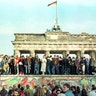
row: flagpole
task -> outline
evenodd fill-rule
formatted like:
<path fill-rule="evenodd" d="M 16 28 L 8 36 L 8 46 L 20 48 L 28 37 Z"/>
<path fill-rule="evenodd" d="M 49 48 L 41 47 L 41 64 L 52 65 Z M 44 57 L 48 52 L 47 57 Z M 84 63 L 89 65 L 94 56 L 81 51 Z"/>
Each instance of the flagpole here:
<path fill-rule="evenodd" d="M 57 7 L 58 7 L 57 4 L 57 0 L 55 0 L 55 1 L 47 5 L 50 6 L 54 4 L 56 5 L 55 12 L 56 10 L 55 14 L 56 18 L 55 16 L 55 23 L 52 29 L 52 30 L 56 31 L 60 31 L 61 30 L 58 24 L 58 17 L 57 10 L 58 12 Z"/>
<path fill-rule="evenodd" d="M 57 3 L 56 5 L 56 27 L 57 29 L 58 21 L 57 10 Z M 56 4 L 57 2 L 57 0 L 56 0 Z"/>

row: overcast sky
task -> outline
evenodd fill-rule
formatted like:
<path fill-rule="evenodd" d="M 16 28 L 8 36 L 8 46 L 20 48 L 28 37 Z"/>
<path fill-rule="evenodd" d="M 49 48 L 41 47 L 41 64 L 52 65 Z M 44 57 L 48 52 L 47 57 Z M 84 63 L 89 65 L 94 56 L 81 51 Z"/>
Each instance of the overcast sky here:
<path fill-rule="evenodd" d="M 13 46 L 11 42 L 12 41 L 14 40 L 14 33 L 42 33 L 46 32 L 46 29 L 50 29 L 53 27 L 56 15 L 56 6 L 50 6 L 48 7 L 47 5 L 55 1 L 56 0 L 0 0 L 0 46 L 0 54 L 4 54 L 13 55 Z M 58 18 L 59 24 L 62 30 L 65 31 L 69 32 L 73 34 L 75 33 L 79 33 L 85 32 L 91 34 L 96 34 L 96 0 L 57 0 Z"/>

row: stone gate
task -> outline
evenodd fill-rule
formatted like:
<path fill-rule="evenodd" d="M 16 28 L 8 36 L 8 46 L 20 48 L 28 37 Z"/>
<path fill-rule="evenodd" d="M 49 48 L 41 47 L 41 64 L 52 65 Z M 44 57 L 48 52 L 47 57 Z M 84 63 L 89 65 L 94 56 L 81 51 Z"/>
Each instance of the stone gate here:
<path fill-rule="evenodd" d="M 54 33 L 54 31 L 50 32 L 48 31 L 42 34 L 24 33 L 17 33 L 13 34 L 15 35 L 15 40 L 13 41 L 12 42 L 14 46 L 14 55 L 19 55 L 23 53 L 28 53 L 32 55 L 33 56 L 37 53 L 42 53 L 47 55 L 48 57 L 48 55 L 57 53 L 58 54 L 63 54 L 61 55 L 66 56 L 66 54 L 75 54 L 79 56 L 84 56 L 84 54 L 88 54 L 94 58 L 96 59 L 96 34 L 89 34 L 84 32 L 80 34 L 72 34 L 68 32 L 64 32 L 60 31 L 62 32 L 55 31 Z"/>

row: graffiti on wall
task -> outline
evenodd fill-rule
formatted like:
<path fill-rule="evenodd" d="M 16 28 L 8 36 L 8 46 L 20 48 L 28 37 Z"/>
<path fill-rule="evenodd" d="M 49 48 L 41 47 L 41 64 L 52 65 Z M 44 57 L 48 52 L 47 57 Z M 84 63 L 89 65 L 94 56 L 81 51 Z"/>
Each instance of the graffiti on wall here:
<path fill-rule="evenodd" d="M 0 89 L 2 86 L 6 86 L 7 88 L 11 86 L 20 84 L 22 86 L 31 85 L 29 86 L 34 87 L 36 85 L 42 86 L 43 85 L 52 84 L 53 86 L 60 85 L 62 88 L 64 83 L 70 83 L 68 84 L 78 86 L 87 85 L 85 86 L 89 85 L 93 85 L 92 84 L 96 85 L 96 77 L 75 77 L 71 76 L 73 77 L 70 77 L 66 76 L 68 77 L 64 76 L 49 76 L 51 77 L 47 76 L 49 77 L 43 76 L 5 76 L 3 77 L 4 76 L 0 77 Z"/>

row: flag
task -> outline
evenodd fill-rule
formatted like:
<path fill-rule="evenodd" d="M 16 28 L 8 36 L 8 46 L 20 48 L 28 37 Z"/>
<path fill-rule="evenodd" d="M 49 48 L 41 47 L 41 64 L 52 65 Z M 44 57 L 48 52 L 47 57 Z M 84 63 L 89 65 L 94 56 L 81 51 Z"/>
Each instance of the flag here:
<path fill-rule="evenodd" d="M 57 5 L 57 1 L 55 1 L 53 2 L 47 5 L 49 6 L 53 5 Z"/>

